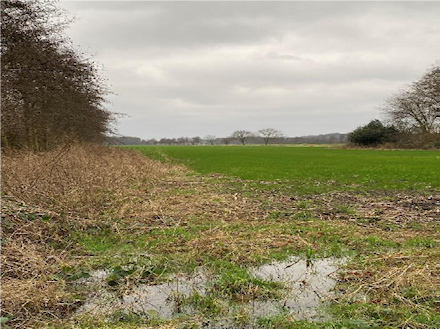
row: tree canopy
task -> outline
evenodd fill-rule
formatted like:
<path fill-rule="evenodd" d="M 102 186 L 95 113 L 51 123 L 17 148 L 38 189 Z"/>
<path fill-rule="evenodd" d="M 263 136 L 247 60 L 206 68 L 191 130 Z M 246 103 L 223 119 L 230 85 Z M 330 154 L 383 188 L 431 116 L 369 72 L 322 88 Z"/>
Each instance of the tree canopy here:
<path fill-rule="evenodd" d="M 242 144 L 243 145 L 245 145 L 246 140 L 253 136 L 253 133 L 249 131 L 243 130 L 237 130 L 232 133 L 231 137 L 239 140 Z"/>
<path fill-rule="evenodd" d="M 1 4 L 2 34 L 1 55 L 1 76 L 2 80 L 1 93 L 1 121 L 2 127 L 1 138 L 3 147 L 28 148 L 36 151 L 50 149 L 68 140 L 93 141 L 101 141 L 109 131 L 113 116 L 104 106 L 105 98 L 108 93 L 104 79 L 99 74 L 97 65 L 75 49 L 63 32 L 69 21 L 62 11 L 57 8 L 52 1 L 32 0 L 3 0 Z"/>
<path fill-rule="evenodd" d="M 440 65 L 435 65 L 426 72 L 421 79 L 414 82 L 406 88 L 390 98 L 385 106 L 384 111 L 393 124 L 403 131 L 419 133 L 426 133 L 431 134 L 440 132 Z"/>
<path fill-rule="evenodd" d="M 359 127 L 349 134 L 348 137 L 349 142 L 359 145 L 368 146 L 376 146 L 387 142 L 391 142 L 395 141 L 398 131 L 394 126 L 385 126 L 381 121 L 377 120 L 373 120 L 366 125 Z"/>
<path fill-rule="evenodd" d="M 278 138 L 283 137 L 283 133 L 280 131 L 276 129 L 272 128 L 266 128 L 264 129 L 260 129 L 258 132 L 259 135 L 263 140 L 266 146 L 269 142 Z"/>

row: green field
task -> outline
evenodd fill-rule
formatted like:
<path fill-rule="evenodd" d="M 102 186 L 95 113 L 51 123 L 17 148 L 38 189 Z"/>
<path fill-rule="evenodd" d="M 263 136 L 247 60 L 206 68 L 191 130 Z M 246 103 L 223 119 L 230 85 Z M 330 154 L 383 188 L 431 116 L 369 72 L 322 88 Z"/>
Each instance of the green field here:
<path fill-rule="evenodd" d="M 254 146 L 169 146 L 162 147 L 152 146 L 131 146 L 151 158 L 167 162 L 181 163 L 202 174 L 217 173 L 252 181 L 281 181 L 297 192 L 308 193 L 324 192 L 332 190 L 428 190 L 440 188 L 440 151 L 377 150 L 362 150 L 338 149 L 322 147 Z"/>
<path fill-rule="evenodd" d="M 431 151 L 357 150 L 320 147 L 264 146 L 230 146 L 128 147 L 139 152 L 113 147 L 86 148 L 80 146 L 59 157 L 59 152 L 28 155 L 19 153 L 2 157 L 2 169 L 10 175 L 3 175 L 2 222 L 5 242 L 2 246 L 6 275 L 2 283 L 3 320 L 12 328 L 112 329 L 150 328 L 171 329 L 219 327 L 235 328 L 288 329 L 438 328 L 440 322 L 439 227 L 440 204 L 439 177 L 440 152 Z M 313 311 L 296 312 L 296 308 L 309 305 L 308 295 L 317 297 Z M 35 173 L 41 173 L 40 167 L 46 170 L 35 185 Z M 46 165 L 58 158 L 56 168 Z M 329 279 L 327 289 L 322 283 Z"/>

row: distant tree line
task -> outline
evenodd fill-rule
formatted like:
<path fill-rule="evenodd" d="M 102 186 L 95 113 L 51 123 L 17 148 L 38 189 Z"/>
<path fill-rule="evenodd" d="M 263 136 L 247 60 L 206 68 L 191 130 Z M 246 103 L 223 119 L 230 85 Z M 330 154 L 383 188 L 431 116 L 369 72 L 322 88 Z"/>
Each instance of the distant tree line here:
<path fill-rule="evenodd" d="M 419 79 L 388 99 L 383 109 L 386 119 L 386 124 L 378 120 L 373 120 L 369 123 L 356 129 L 348 135 L 348 139 L 352 144 L 366 146 L 376 146 L 386 144 L 402 148 L 440 148 L 440 65 L 434 65 Z"/>
<path fill-rule="evenodd" d="M 50 149 L 69 140 L 89 141 L 93 142 L 102 141 L 110 130 L 113 115 L 104 108 L 105 98 L 108 93 L 104 79 L 99 75 L 97 65 L 75 49 L 63 32 L 70 20 L 49 0 L 2 0 L 1 5 L 1 32 L 2 36 L 1 49 L 1 140 L 3 148 L 26 148 L 37 151 Z"/>
<path fill-rule="evenodd" d="M 282 144 L 334 144 L 345 143 L 347 140 L 347 135 L 338 133 L 297 137 L 287 137 L 283 136 L 277 137 L 271 135 L 269 136 L 254 134 L 238 137 L 234 133 L 230 136 L 224 137 L 217 137 L 213 135 L 208 135 L 203 138 L 197 136 L 193 137 L 168 138 L 154 139 L 149 139 L 145 140 L 137 137 L 119 136 L 121 137 L 112 137 L 108 138 L 107 142 L 112 145 L 229 145 L 260 144 L 267 144 L 271 143 Z"/>

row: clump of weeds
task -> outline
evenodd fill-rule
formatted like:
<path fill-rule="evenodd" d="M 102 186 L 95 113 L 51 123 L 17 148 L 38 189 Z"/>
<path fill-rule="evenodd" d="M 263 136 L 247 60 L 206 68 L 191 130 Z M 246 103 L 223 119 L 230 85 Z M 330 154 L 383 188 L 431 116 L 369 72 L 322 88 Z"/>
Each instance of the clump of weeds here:
<path fill-rule="evenodd" d="M 230 264 L 223 263 L 221 267 L 221 273 L 216 279 L 211 282 L 209 293 L 224 299 L 239 302 L 246 302 L 252 300 L 264 300 L 277 299 L 282 297 L 284 286 L 282 283 L 264 280 L 253 276 L 244 268 Z"/>
<path fill-rule="evenodd" d="M 219 317 L 223 316 L 227 314 L 229 309 L 229 304 L 225 300 L 220 298 L 214 294 L 203 294 L 197 291 L 193 291 L 193 293 L 183 299 L 182 304 L 190 308 L 196 312 L 210 319 L 215 319 Z"/>

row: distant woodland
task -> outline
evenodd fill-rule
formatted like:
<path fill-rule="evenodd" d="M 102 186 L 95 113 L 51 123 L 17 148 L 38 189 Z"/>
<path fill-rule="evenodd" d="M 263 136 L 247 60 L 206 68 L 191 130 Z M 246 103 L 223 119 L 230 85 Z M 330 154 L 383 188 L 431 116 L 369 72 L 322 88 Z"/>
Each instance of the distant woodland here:
<path fill-rule="evenodd" d="M 137 137 L 122 136 L 118 137 L 110 137 L 107 142 L 111 145 L 204 145 L 208 144 L 217 145 L 242 144 L 237 138 L 229 137 L 218 138 L 216 137 L 212 138 L 190 137 L 170 138 L 152 139 L 145 140 Z M 347 134 L 332 133 L 330 134 L 315 135 L 296 137 L 276 137 L 272 142 L 276 144 L 338 144 L 347 142 Z M 262 137 L 258 136 L 252 136 L 247 139 L 246 144 L 263 144 L 264 142 Z"/>

